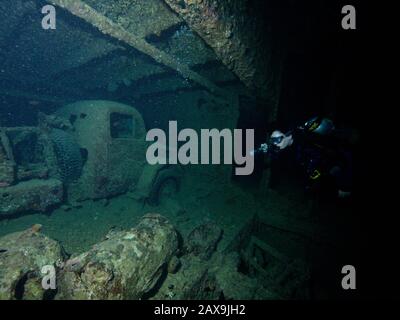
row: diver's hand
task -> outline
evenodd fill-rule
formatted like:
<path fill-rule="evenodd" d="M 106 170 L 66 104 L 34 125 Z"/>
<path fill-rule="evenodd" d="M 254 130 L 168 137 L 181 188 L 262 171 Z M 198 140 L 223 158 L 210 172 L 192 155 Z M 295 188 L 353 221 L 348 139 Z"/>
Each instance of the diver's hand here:
<path fill-rule="evenodd" d="M 268 152 L 268 146 L 265 142 L 263 145 L 262 143 L 259 149 L 261 152 L 266 153 Z"/>
<path fill-rule="evenodd" d="M 267 153 L 268 151 L 268 146 L 265 142 L 264 144 L 260 144 L 262 145 L 257 149 L 255 150 L 251 150 L 250 152 L 250 156 L 253 156 L 257 154 L 258 153 Z"/>

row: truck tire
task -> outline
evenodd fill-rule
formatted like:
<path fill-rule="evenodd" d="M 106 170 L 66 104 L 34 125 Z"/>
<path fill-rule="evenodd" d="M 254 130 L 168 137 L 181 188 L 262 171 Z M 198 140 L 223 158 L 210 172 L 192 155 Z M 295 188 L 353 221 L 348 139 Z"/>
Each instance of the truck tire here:
<path fill-rule="evenodd" d="M 181 168 L 177 169 L 174 167 L 167 167 L 160 170 L 157 175 L 155 179 L 148 197 L 147 203 L 152 206 L 159 206 L 163 191 L 168 188 L 168 189 L 172 188 L 174 193 L 178 192 L 180 188 L 181 178 Z"/>

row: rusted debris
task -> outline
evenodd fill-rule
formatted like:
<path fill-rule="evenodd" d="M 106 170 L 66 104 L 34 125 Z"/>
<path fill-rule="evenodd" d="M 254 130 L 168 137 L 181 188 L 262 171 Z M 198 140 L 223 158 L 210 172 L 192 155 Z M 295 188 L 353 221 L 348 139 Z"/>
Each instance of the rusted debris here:
<path fill-rule="evenodd" d="M 0 196 L 2 200 L 0 206 L 0 215 L 10 215 L 28 211 L 28 210 L 44 212 L 50 208 L 61 203 L 63 199 L 63 186 L 61 182 L 55 179 L 43 180 L 35 179 L 37 180 L 30 180 L 26 182 L 21 182 L 12 186 L 0 188 Z"/>
<path fill-rule="evenodd" d="M 87 252 L 83 253 L 78 256 L 66 261 L 64 269 L 60 271 L 58 293 L 56 299 L 60 300 L 83 299 L 87 300 L 122 299 L 145 299 L 161 280 L 169 262 L 175 255 L 178 249 L 178 235 L 175 229 L 167 219 L 157 214 L 146 214 L 135 228 L 125 231 L 115 232 L 106 240 L 95 245 Z"/>

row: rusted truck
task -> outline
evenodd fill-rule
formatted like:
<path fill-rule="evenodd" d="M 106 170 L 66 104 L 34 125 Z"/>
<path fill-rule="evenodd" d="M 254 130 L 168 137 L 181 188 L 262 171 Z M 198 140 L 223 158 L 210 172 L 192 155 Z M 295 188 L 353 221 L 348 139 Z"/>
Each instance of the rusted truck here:
<path fill-rule="evenodd" d="M 182 173 L 180 166 L 150 165 L 146 162 L 146 152 L 147 146 L 145 125 L 142 117 L 136 109 L 130 106 L 112 101 L 91 100 L 77 102 L 64 106 L 51 115 L 39 114 L 38 127 L 24 127 L 0 128 L 0 215 L 11 215 L 28 211 L 47 211 L 63 203 L 108 198 L 128 192 L 138 201 L 145 201 L 156 205 L 160 192 L 167 183 L 177 191 Z"/>

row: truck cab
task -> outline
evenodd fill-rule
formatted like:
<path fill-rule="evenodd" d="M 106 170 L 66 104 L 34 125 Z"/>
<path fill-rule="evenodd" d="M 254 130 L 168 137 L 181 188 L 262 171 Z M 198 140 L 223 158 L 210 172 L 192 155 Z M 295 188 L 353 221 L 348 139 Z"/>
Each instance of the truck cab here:
<path fill-rule="evenodd" d="M 100 100 L 87 100 L 65 105 L 51 115 L 40 114 L 38 127 L 1 128 L 0 187 L 0 196 L 3 200 L 0 206 L 0 213 L 7 214 L 29 211 L 46 211 L 62 203 L 109 198 L 129 192 L 134 199 L 156 204 L 158 196 L 166 181 L 173 182 L 177 191 L 181 172 L 180 166 L 151 165 L 146 162 L 146 151 L 147 147 L 145 126 L 142 116 L 134 107 L 116 102 Z M 25 198 L 30 199 L 24 204 L 20 200 Z"/>

